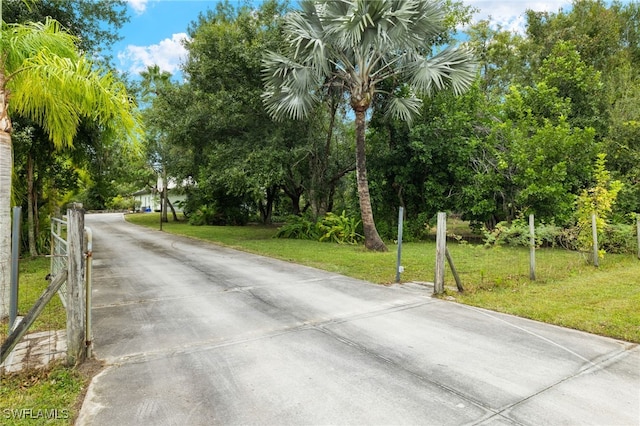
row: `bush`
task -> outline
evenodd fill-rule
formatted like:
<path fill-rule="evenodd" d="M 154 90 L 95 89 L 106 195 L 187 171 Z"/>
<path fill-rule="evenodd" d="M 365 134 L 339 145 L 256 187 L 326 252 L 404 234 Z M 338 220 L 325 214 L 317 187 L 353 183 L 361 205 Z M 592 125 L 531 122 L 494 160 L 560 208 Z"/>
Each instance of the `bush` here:
<path fill-rule="evenodd" d="M 311 240 L 319 240 L 319 235 L 315 223 L 311 221 L 306 217 L 293 215 L 286 218 L 286 223 L 279 228 L 274 238 L 302 239 Z"/>
<path fill-rule="evenodd" d="M 430 226 L 430 219 L 432 219 L 427 213 L 423 212 L 418 214 L 415 218 L 408 219 L 404 221 L 403 236 L 403 240 L 407 242 L 423 240 L 427 239 L 429 235 L 431 227 Z"/>
<path fill-rule="evenodd" d="M 604 250 L 608 253 L 635 253 L 637 249 L 636 227 L 633 225 L 617 223 L 605 226 L 602 236 L 602 243 L 599 242 L 600 248 Z"/>
<path fill-rule="evenodd" d="M 584 242 L 579 239 L 584 235 L 591 235 L 591 227 L 577 225 L 572 227 L 563 228 L 550 224 L 541 224 L 536 226 L 536 246 L 546 246 L 551 247 L 560 246 L 569 250 L 584 251 Z M 634 253 L 638 250 L 635 234 L 635 225 L 615 223 L 617 224 L 606 224 L 598 235 L 598 241 L 599 249 L 607 253 Z M 499 222 L 493 231 L 483 230 L 485 246 L 501 245 L 529 246 L 529 229 L 522 219 L 512 221 L 510 226 L 505 222 Z"/>
<path fill-rule="evenodd" d="M 237 207 L 233 206 L 224 208 L 219 208 L 217 202 L 213 204 L 201 206 L 188 216 L 190 224 L 195 226 L 212 225 L 218 226 L 235 225 L 242 226 L 248 224 L 249 212 L 241 207 Z"/>
<path fill-rule="evenodd" d="M 220 217 L 217 212 L 215 206 L 200 206 L 194 213 L 189 216 L 189 224 L 194 226 L 213 225 L 216 221 L 216 217 Z"/>
<path fill-rule="evenodd" d="M 486 246 L 498 245 L 529 246 L 530 242 L 529 223 L 523 219 L 516 219 L 510 225 L 506 222 L 499 222 L 494 229 L 490 231 L 485 228 L 483 230 L 484 241 Z M 553 224 L 546 224 L 542 223 L 535 226 L 535 242 L 537 247 L 545 246 L 550 247 L 555 247 L 563 234 L 563 229 Z"/>
<path fill-rule="evenodd" d="M 316 224 L 316 228 L 318 229 L 320 236 L 319 241 L 331 241 L 340 244 L 356 244 L 364 239 L 364 236 L 357 232 L 361 222 L 353 218 L 347 217 L 344 210 L 340 216 L 339 216 L 331 212 L 328 212 L 323 219 Z"/>
<path fill-rule="evenodd" d="M 300 216 L 289 216 L 284 225 L 279 228 L 275 236 L 277 238 L 302 239 L 334 242 L 340 244 L 356 244 L 365 238 L 359 233 L 360 221 L 347 216 L 344 210 L 341 215 L 337 215 L 331 212 L 327 213 L 322 219 L 315 223 L 311 221 L 308 217 Z"/>
<path fill-rule="evenodd" d="M 134 210 L 136 203 L 133 197 L 122 197 L 120 194 L 106 203 L 106 208 L 110 210 L 114 210 L 118 211 L 125 210 Z"/>

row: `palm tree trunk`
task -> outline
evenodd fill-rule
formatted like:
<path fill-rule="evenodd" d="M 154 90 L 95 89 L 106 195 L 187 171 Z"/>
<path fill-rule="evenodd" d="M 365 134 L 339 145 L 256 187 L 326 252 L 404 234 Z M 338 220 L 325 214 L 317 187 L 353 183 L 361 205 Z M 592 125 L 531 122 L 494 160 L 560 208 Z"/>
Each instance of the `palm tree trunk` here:
<path fill-rule="evenodd" d="M 11 197 L 13 160 L 12 156 L 11 123 L 7 113 L 8 100 L 6 98 L 4 73 L 0 70 L 0 321 L 8 317 L 9 313 L 11 250 L 11 215 L 10 211 Z"/>
<path fill-rule="evenodd" d="M 357 184 L 362 221 L 365 239 L 365 247 L 370 250 L 379 251 L 387 251 L 387 248 L 378 233 L 374 221 L 368 184 L 366 165 L 365 124 L 365 108 L 354 108 L 356 116 L 356 162 Z"/>
<path fill-rule="evenodd" d="M 11 223 L 10 206 L 11 192 L 12 154 L 11 137 L 9 133 L 0 129 L 0 321 L 7 317 L 9 313 L 11 250 Z"/>

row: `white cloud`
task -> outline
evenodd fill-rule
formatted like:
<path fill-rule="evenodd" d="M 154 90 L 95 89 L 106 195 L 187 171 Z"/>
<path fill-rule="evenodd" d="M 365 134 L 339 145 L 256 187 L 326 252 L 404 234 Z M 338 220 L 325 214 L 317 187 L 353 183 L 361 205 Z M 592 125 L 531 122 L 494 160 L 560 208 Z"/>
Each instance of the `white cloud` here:
<path fill-rule="evenodd" d="M 465 4 L 472 6 L 479 9 L 479 13 L 475 15 L 475 20 L 490 19 L 493 23 L 501 25 L 506 30 L 522 32 L 525 25 L 525 15 L 526 10 L 556 12 L 561 8 L 567 8 L 571 6 L 571 1 L 567 0 L 557 0 L 537 1 L 533 0 L 519 1 L 505 1 L 497 2 L 494 0 L 466 0 Z"/>
<path fill-rule="evenodd" d="M 133 10 L 139 15 L 145 12 L 147 6 L 148 0 L 127 0 L 127 1 Z"/>
<path fill-rule="evenodd" d="M 179 66 L 187 56 L 187 51 L 183 45 L 183 41 L 188 38 L 186 33 L 176 33 L 171 38 L 164 39 L 157 44 L 146 46 L 141 46 L 129 45 L 124 52 L 118 53 L 118 58 L 123 66 L 134 76 L 145 70 L 151 65 L 158 65 L 161 71 L 167 71 L 173 73 L 179 70 Z"/>

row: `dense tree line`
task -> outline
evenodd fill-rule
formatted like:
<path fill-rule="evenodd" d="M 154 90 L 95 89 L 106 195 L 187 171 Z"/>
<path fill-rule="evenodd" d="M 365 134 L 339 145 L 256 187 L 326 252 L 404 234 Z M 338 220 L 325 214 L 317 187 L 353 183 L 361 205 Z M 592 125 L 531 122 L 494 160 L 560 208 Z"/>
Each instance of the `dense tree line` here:
<path fill-rule="evenodd" d="M 640 37 L 639 4 L 583 0 L 555 13 L 527 11 L 524 33 L 511 32 L 483 21 L 467 27 L 466 43 L 475 53 L 479 69 L 474 84 L 464 94 L 446 90 L 420 96 L 419 114 L 410 125 L 406 117 L 395 118 L 384 112 L 389 95 L 407 89 L 400 81 L 391 81 L 373 98 L 367 131 L 368 178 L 374 217 L 383 238 L 393 238 L 398 205 L 405 208 L 410 234 L 418 237 L 438 210 L 457 212 L 474 224 L 491 229 L 501 221 L 511 221 L 532 212 L 542 221 L 566 227 L 576 223 L 577 198 L 595 185 L 598 154 L 605 154 L 605 168 L 623 184 L 612 212 L 618 221 L 628 220 L 628 214 L 640 210 Z M 319 103 L 298 105 L 306 114 L 291 113 L 299 119 L 273 122 L 260 98 L 265 91 L 262 62 L 265 52 L 285 52 L 287 39 L 283 22 L 289 6 L 269 1 L 256 10 L 225 3 L 192 24 L 187 45 L 189 56 L 184 68 L 186 83 L 170 85 L 153 103 L 154 115 L 164 115 L 163 122 L 154 121 L 167 140 L 166 163 L 171 176 L 190 183 L 187 212 L 198 216 L 197 221 L 211 223 L 244 223 L 252 217 L 268 223 L 274 216 L 308 213 L 315 220 L 331 210 L 360 216 L 355 171 L 355 138 L 346 87 L 325 83 L 312 93 Z M 461 3 L 446 2 L 444 26 L 430 41 L 432 49 L 441 49 L 455 40 L 455 28 L 470 21 L 473 11 Z"/>
<path fill-rule="evenodd" d="M 477 226 L 490 230 L 503 221 L 511 222 L 531 212 L 544 223 L 570 227 L 579 222 L 579 197 L 618 180 L 622 185 L 610 215 L 616 222 L 630 221 L 630 213 L 640 211 L 640 5 L 583 0 L 555 13 L 528 11 L 523 31 L 516 33 L 483 21 L 470 25 L 474 11 L 459 1 L 442 1 L 442 20 L 423 46 L 425 59 L 451 45 L 464 45 L 473 51 L 478 73 L 469 86 L 455 93 L 447 83 L 438 90 L 417 90 L 398 77 L 378 83 L 366 115 L 366 169 L 372 216 L 382 239 L 393 239 L 399 205 L 406 211 L 407 237 L 420 238 L 438 210 L 457 213 Z M 183 209 L 192 223 L 243 224 L 253 220 L 268 223 L 296 214 L 314 222 L 333 212 L 359 218 L 362 207 L 357 176 L 355 112 L 346 86 L 326 74 L 310 94 L 315 102 L 304 104 L 305 114 L 282 114 L 277 122 L 265 101 L 265 52 L 286 56 L 290 43 L 285 16 L 298 6 L 273 0 L 256 7 L 224 1 L 188 26 L 187 57 L 180 82 L 151 66 L 138 86 L 147 131 L 143 158 L 134 155 L 109 134 L 87 124 L 81 126 L 73 149 L 55 150 L 34 124 L 17 116 L 14 122 L 16 169 L 23 205 L 34 205 L 36 224 L 67 199 L 83 200 L 88 208 L 113 207 L 134 190 L 155 185 L 157 173 L 181 186 L 188 197 Z M 81 36 L 86 50 L 97 52 L 110 43 L 125 18 L 122 2 L 58 2 L 43 0 L 28 11 L 20 1 L 4 0 L 5 21 L 39 20 L 50 14 Z M 391 102 L 405 111 L 396 115 L 385 113 Z M 95 32 L 98 22 L 110 24 L 111 32 Z M 605 167 L 610 180 L 598 179 Z"/>

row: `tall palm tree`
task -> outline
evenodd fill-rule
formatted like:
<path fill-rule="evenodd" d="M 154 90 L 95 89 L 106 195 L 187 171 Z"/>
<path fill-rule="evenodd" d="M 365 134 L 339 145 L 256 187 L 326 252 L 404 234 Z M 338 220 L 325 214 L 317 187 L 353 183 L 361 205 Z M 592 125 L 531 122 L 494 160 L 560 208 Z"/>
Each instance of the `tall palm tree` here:
<path fill-rule="evenodd" d="M 10 114 L 15 113 L 32 120 L 43 128 L 55 147 L 71 146 L 80 120 L 89 118 L 108 132 L 118 132 L 125 138 L 136 140 L 139 134 L 139 121 L 136 110 L 122 83 L 116 80 L 112 74 L 98 70 L 91 62 L 79 54 L 74 37 L 60 29 L 59 24 L 51 19 L 43 23 L 15 24 L 2 24 L 0 32 L 0 319 L 8 316 L 11 224 L 10 214 L 12 165 L 12 127 Z"/>
<path fill-rule="evenodd" d="M 468 89 L 476 75 L 471 53 L 465 49 L 448 48 L 436 51 L 432 42 L 443 30 L 444 13 L 440 2 L 427 0 L 304 0 L 300 2 L 300 10 L 289 13 L 284 19 L 284 26 L 290 48 L 285 54 L 267 52 L 263 60 L 265 87 L 263 98 L 270 114 L 277 119 L 288 116 L 299 120 L 308 115 L 319 98 L 322 86 L 339 87 L 348 95 L 350 104 L 355 114 L 357 184 L 366 248 L 385 252 L 386 248 L 376 229 L 371 206 L 366 169 L 365 120 L 375 95 L 382 92 L 381 82 L 391 80 L 395 89 L 388 95 L 387 111 L 389 115 L 409 122 L 414 115 L 419 114 L 421 102 L 416 93 L 429 93 L 449 87 L 458 93 Z"/>

